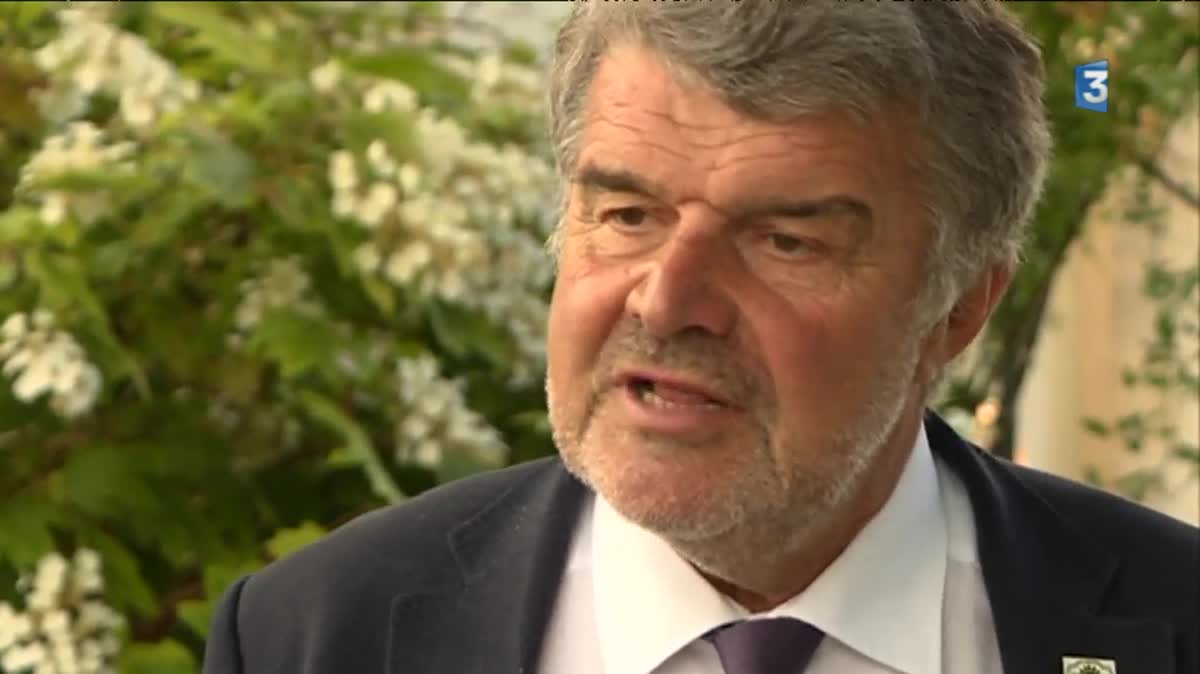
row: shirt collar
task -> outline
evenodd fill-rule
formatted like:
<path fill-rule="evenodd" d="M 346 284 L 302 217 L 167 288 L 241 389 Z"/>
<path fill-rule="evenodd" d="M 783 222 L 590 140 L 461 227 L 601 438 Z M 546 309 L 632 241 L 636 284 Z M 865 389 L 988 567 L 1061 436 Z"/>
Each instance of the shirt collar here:
<path fill-rule="evenodd" d="M 947 547 L 944 516 L 939 496 L 936 467 L 922 426 L 910 457 L 888 502 L 829 567 L 803 592 L 763 616 L 792 616 L 809 622 L 852 649 L 905 674 L 940 674 L 943 594 L 945 583 Z M 718 625 L 749 616 L 744 609 L 715 590 L 663 540 L 623 518 L 598 494 L 594 500 L 591 551 L 598 636 L 607 671 L 617 674 L 647 674 L 680 649 Z"/>

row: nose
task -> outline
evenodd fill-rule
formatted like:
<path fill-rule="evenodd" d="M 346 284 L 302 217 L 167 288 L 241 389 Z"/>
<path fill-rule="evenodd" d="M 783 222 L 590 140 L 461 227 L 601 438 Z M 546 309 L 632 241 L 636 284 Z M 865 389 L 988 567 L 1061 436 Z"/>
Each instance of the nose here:
<path fill-rule="evenodd" d="M 657 337 L 667 338 L 682 332 L 700 330 L 718 337 L 727 337 L 732 332 L 737 316 L 736 306 L 723 279 L 728 270 L 727 242 L 716 231 L 686 230 L 681 222 L 666 242 L 634 272 L 640 276 L 626 299 L 626 313 L 639 320 L 647 331 Z"/>

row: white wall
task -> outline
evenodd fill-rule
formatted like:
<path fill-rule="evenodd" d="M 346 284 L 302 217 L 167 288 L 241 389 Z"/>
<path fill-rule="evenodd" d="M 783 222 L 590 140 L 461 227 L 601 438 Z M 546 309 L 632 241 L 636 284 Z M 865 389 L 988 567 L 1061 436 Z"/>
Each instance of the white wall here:
<path fill-rule="evenodd" d="M 1079 420 L 1088 415 L 1108 420 L 1159 401 L 1152 395 L 1127 390 L 1120 381 L 1121 367 L 1138 364 L 1143 342 L 1152 332 L 1153 307 L 1141 294 L 1143 263 L 1153 257 L 1161 257 L 1173 266 L 1195 264 L 1200 253 L 1200 217 L 1195 208 L 1157 188 L 1154 198 L 1166 208 L 1168 227 L 1161 242 L 1117 219 L 1108 207 L 1121 201 L 1129 186 L 1118 182 L 1089 218 L 1085 237 L 1073 247 L 1056 283 L 1048 308 L 1048 321 L 1036 349 L 1019 408 L 1018 448 L 1028 464 L 1079 480 L 1089 464 L 1109 479 L 1132 469 L 1163 462 L 1164 447 L 1152 446 L 1139 455 L 1124 450 L 1118 440 L 1099 438 L 1081 429 Z M 1164 171 L 1194 191 L 1200 191 L 1200 117 L 1189 116 L 1172 131 L 1167 148 L 1158 161 Z M 1193 524 L 1200 523 L 1200 490 L 1194 467 L 1175 461 L 1167 477 L 1173 493 L 1155 495 L 1147 504 Z M 1196 444 L 1200 435 L 1200 407 L 1193 397 L 1172 400 L 1166 408 L 1182 438 Z"/>

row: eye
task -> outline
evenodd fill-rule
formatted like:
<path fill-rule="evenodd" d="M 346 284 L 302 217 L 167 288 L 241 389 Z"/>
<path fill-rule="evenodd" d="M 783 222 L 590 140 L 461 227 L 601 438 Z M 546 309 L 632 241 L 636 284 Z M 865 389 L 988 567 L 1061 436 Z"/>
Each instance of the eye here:
<path fill-rule="evenodd" d="M 649 215 L 646 209 L 638 207 L 626 207 L 607 211 L 602 214 L 602 220 L 606 222 L 614 222 L 620 226 L 633 227 L 637 227 L 644 224 Z"/>
<path fill-rule="evenodd" d="M 780 252 L 789 254 L 806 251 L 810 251 L 817 248 L 811 240 L 801 238 L 785 234 L 773 233 L 768 235 L 768 237 L 773 247 Z"/>

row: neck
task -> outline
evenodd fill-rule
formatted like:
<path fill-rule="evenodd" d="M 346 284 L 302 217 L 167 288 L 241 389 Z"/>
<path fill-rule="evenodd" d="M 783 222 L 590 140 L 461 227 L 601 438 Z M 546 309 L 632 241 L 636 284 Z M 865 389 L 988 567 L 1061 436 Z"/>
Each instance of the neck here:
<path fill-rule="evenodd" d="M 682 544 L 675 547 L 718 591 L 753 613 L 771 610 L 802 592 L 833 563 L 888 501 L 910 456 L 922 418 L 919 408 L 916 414 L 905 414 L 864 476 L 853 497 L 808 531 L 796 537 L 795 532 L 783 532 L 773 526 L 757 527 L 750 525 L 739 527 L 703 544 Z M 798 541 L 785 550 L 777 551 L 780 540 Z"/>

